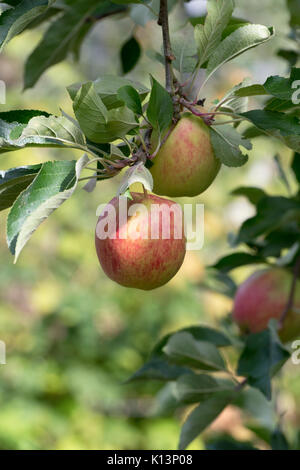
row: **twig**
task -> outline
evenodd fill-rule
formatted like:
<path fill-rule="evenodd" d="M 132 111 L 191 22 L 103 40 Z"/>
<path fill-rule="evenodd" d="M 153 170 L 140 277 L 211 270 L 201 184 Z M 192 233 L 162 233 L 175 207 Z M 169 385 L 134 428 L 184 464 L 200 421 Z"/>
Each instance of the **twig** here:
<path fill-rule="evenodd" d="M 300 274 L 300 256 L 299 256 L 296 261 L 293 271 L 293 277 L 289 296 L 288 301 L 279 321 L 279 327 L 280 329 L 283 325 L 284 321 L 289 312 L 292 308 L 294 304 L 295 295 L 296 291 L 296 286 L 298 278 Z"/>
<path fill-rule="evenodd" d="M 158 25 L 162 26 L 163 40 L 163 45 L 165 61 L 166 88 L 169 93 L 173 95 L 173 77 L 172 62 L 175 58 L 172 51 L 170 37 L 169 29 L 168 10 L 168 0 L 160 0 L 160 9 L 158 21 Z"/>

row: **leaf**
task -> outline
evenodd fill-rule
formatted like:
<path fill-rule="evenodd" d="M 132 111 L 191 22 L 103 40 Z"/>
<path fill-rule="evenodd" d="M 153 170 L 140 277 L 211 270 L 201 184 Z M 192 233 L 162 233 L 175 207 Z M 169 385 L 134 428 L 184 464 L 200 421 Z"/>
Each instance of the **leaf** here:
<path fill-rule="evenodd" d="M 149 102 L 147 110 L 147 116 L 150 122 L 155 129 L 159 129 L 160 133 L 167 129 L 171 123 L 173 115 L 173 105 L 172 100 L 169 94 L 164 87 L 162 87 L 152 76 L 152 88 Z"/>
<path fill-rule="evenodd" d="M 248 156 L 242 153 L 239 147 L 242 146 L 249 150 L 253 147 L 249 140 L 245 139 L 231 126 L 226 124 L 221 126 L 210 127 L 210 132 L 212 145 L 216 156 L 221 162 L 227 166 L 232 167 L 238 167 L 244 165 L 248 160 Z"/>
<path fill-rule="evenodd" d="M 251 242 L 258 236 L 260 236 L 266 232 L 270 232 L 276 228 L 286 225 L 291 213 L 295 218 L 295 212 L 300 213 L 300 203 L 292 199 L 281 197 L 275 197 L 267 196 L 260 199 L 257 205 L 257 213 L 255 216 L 248 219 L 243 223 L 236 239 L 236 243 Z"/>
<path fill-rule="evenodd" d="M 53 0 L 24 0 L 19 2 L 13 3 L 13 8 L 10 8 L 3 12 L 0 17 L 0 52 L 6 44 L 14 37 L 22 32 L 31 21 L 43 13 L 53 2 Z"/>
<path fill-rule="evenodd" d="M 118 98 L 124 102 L 128 108 L 136 114 L 139 115 L 143 115 L 141 99 L 139 94 L 137 90 L 128 84 L 127 86 L 124 86 L 119 89 L 117 94 Z"/>
<path fill-rule="evenodd" d="M 278 428 L 272 433 L 271 440 L 271 446 L 272 450 L 290 450 L 288 442 L 285 436 L 280 428 Z"/>
<path fill-rule="evenodd" d="M 118 8 L 105 0 L 99 8 L 99 1 L 95 0 L 72 0 L 62 16 L 55 21 L 51 23 L 41 41 L 29 57 L 26 63 L 25 70 L 24 86 L 26 90 L 34 85 L 46 69 L 64 60 L 69 52 L 74 46 L 75 40 L 81 35 L 87 20 L 97 8 L 97 14 L 108 14 Z"/>
<path fill-rule="evenodd" d="M 128 383 L 137 380 L 148 380 L 175 381 L 180 375 L 189 373 L 189 369 L 172 364 L 166 359 L 159 358 L 157 357 L 153 357 L 147 362 L 125 382 Z"/>
<path fill-rule="evenodd" d="M 217 393 L 223 393 L 224 391 L 233 390 L 234 388 L 233 383 L 227 380 L 216 379 L 210 375 L 204 374 L 200 374 L 189 373 L 180 376 L 176 381 L 175 394 L 179 402 L 188 404 L 193 403 L 200 402 L 209 398 L 213 395 Z"/>
<path fill-rule="evenodd" d="M 230 255 L 226 256 L 222 258 L 216 263 L 211 267 L 225 273 L 227 273 L 239 267 L 247 265 L 263 263 L 265 261 L 264 258 L 246 253 L 240 252 L 238 253 L 234 253 Z"/>
<path fill-rule="evenodd" d="M 209 59 L 221 41 L 223 31 L 227 25 L 232 15 L 234 8 L 234 4 L 233 0 L 210 0 L 207 4 L 208 13 L 205 19 L 204 25 L 200 24 L 195 26 L 195 40 L 197 47 L 199 60 L 198 64 L 199 68 Z"/>
<path fill-rule="evenodd" d="M 202 341 L 209 342 L 218 347 L 226 347 L 231 345 L 229 338 L 223 333 L 210 327 L 202 326 L 192 326 L 181 329 L 176 332 L 165 335 L 156 345 L 152 351 L 151 356 L 157 355 L 161 355 L 164 347 L 167 343 L 170 338 L 175 334 L 180 333 L 188 333 L 193 336 L 194 339 Z"/>
<path fill-rule="evenodd" d="M 32 110 L 17 110 L 13 111 L 4 112 L 0 113 L 0 153 L 4 153 L 8 151 L 15 150 L 18 146 L 15 141 L 11 139 L 11 134 L 13 134 L 18 130 L 20 131 L 15 138 L 21 134 L 22 130 L 28 123 L 33 117 L 42 115 L 49 116 L 47 112 Z"/>
<path fill-rule="evenodd" d="M 231 192 L 232 195 L 241 196 L 245 196 L 253 205 L 257 205 L 260 200 L 264 197 L 266 196 L 266 194 L 261 188 L 251 187 L 239 187 L 237 188 Z"/>
<path fill-rule="evenodd" d="M 268 29 L 267 26 L 250 24 L 239 28 L 223 40 L 216 49 L 210 58 L 207 67 L 207 79 L 222 65 L 248 50 L 261 44 L 269 40 L 275 34 L 272 28 Z"/>
<path fill-rule="evenodd" d="M 60 146 L 64 145 L 73 147 L 77 144 L 85 147 L 85 139 L 83 134 L 79 127 L 72 122 L 67 118 L 63 116 L 51 116 L 47 117 L 43 116 L 36 116 L 29 121 L 27 125 L 23 130 L 21 135 L 18 140 L 18 145 L 25 146 L 29 144 L 42 145 L 56 145 Z"/>
<path fill-rule="evenodd" d="M 300 185 L 300 153 L 295 153 L 293 158 L 292 165 L 292 169 L 295 175 L 296 179 Z"/>
<path fill-rule="evenodd" d="M 127 74 L 129 72 L 135 67 L 139 60 L 141 55 L 141 48 L 139 43 L 136 38 L 133 35 L 131 38 L 124 43 L 121 49 L 120 53 L 122 69 L 123 74 Z"/>
<path fill-rule="evenodd" d="M 123 77 L 114 76 L 110 75 L 104 75 L 97 79 L 94 83 L 94 88 L 96 92 L 99 96 L 108 110 L 109 110 L 123 106 L 123 100 L 118 99 L 118 90 L 122 87 L 127 86 L 131 86 L 137 90 L 139 94 L 142 102 L 148 94 L 149 90 L 139 83 L 135 82 Z M 78 92 L 82 85 L 80 84 L 74 84 L 68 87 L 68 91 L 71 98 L 74 101 Z"/>
<path fill-rule="evenodd" d="M 32 182 L 36 175 L 40 171 L 42 164 L 33 165 L 18 167 L 7 170 L 0 170 L 0 210 L 3 210 L 11 206 L 20 193 Z"/>
<path fill-rule="evenodd" d="M 0 153 L 8 151 L 21 149 L 27 147 L 37 147 L 35 146 L 47 147 L 51 146 L 58 147 L 76 147 L 76 145 L 85 146 L 85 139 L 80 129 L 67 118 L 63 116 L 45 116 L 39 112 L 31 112 L 21 111 L 14 114 L 4 113 L 0 113 Z M 5 115 L 7 121 L 1 120 L 1 115 Z M 19 122 L 13 121 L 14 117 L 19 120 Z M 32 114 L 34 117 L 29 119 Z"/>
<path fill-rule="evenodd" d="M 186 332 L 180 332 L 171 336 L 162 351 L 169 357 L 169 359 L 179 365 L 190 366 L 202 370 L 207 370 L 216 371 L 225 370 L 226 366 L 224 361 L 216 346 L 211 343 L 204 341 L 195 340 L 191 334 Z"/>
<path fill-rule="evenodd" d="M 33 233 L 44 220 L 56 209 L 72 195 L 77 185 L 78 179 L 83 166 L 88 160 L 85 154 L 79 161 L 61 161 L 47 162 L 43 164 L 41 169 L 33 181 L 19 196 L 14 203 L 7 219 L 7 242 L 11 253 L 15 255 L 15 263 L 20 253 Z"/>
<path fill-rule="evenodd" d="M 300 153 L 300 124 L 298 118 L 282 113 L 265 110 L 252 110 L 252 111 L 240 114 L 251 122 L 259 129 L 266 133 L 266 134 L 279 139 L 287 146 Z"/>
<path fill-rule="evenodd" d="M 175 58 L 172 62 L 173 67 L 181 73 L 191 73 L 195 70 L 197 63 L 197 49 L 194 37 L 194 30 L 191 25 L 187 25 L 186 27 L 177 32 L 173 34 L 171 41 L 172 45 L 172 50 Z M 164 66 L 164 57 L 160 54 L 156 53 L 155 59 L 161 62 Z"/>
<path fill-rule="evenodd" d="M 82 130 L 87 137 L 92 140 L 97 137 L 99 130 L 103 124 L 107 123 L 108 117 L 108 112 L 103 102 L 95 90 L 93 82 L 89 82 L 82 85 L 82 86 L 77 93 L 73 103 L 73 110 Z"/>
<path fill-rule="evenodd" d="M 153 188 L 153 179 L 151 174 L 148 169 L 144 166 L 143 162 L 140 162 L 135 165 L 129 168 L 126 172 L 119 187 L 118 192 L 119 196 L 125 193 L 125 192 L 132 184 L 137 183 L 141 183 L 144 187 L 148 191 L 152 192 Z"/>
<path fill-rule="evenodd" d="M 181 432 L 179 446 L 179 450 L 183 450 L 200 434 L 211 424 L 231 401 L 233 396 L 232 392 L 225 392 L 222 394 L 218 394 L 214 396 L 203 402 L 199 405 L 191 412 L 183 425 Z"/>
<path fill-rule="evenodd" d="M 239 360 L 237 374 L 243 376 L 247 377 L 249 385 L 253 386 L 259 390 L 271 401 L 271 380 L 272 378 L 289 358 L 290 354 L 282 345 L 278 337 L 276 329 L 277 322 L 270 321 L 269 328 L 259 333 L 251 334 L 246 338 L 246 344 Z"/>

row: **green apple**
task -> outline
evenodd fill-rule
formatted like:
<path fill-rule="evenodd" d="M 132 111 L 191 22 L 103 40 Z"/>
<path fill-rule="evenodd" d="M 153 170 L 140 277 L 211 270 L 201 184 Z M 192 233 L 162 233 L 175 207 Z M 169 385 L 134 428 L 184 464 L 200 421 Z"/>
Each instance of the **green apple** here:
<path fill-rule="evenodd" d="M 214 180 L 219 171 L 221 164 L 214 154 L 211 142 L 209 128 L 201 118 L 189 113 L 185 113 L 165 141 L 157 154 L 153 159 L 153 165 L 150 170 L 154 180 L 154 187 L 153 192 L 160 195 L 174 197 L 195 196 L 200 194 L 206 190 Z M 153 131 L 152 144 L 152 150 L 154 151 L 157 145 L 157 134 Z"/>

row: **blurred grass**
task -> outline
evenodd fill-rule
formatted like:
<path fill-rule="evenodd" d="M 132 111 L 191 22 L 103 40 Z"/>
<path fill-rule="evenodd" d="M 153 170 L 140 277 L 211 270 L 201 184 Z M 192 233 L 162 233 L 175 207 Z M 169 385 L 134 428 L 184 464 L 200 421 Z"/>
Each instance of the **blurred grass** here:
<path fill-rule="evenodd" d="M 180 416 L 171 412 L 160 416 L 152 416 L 155 404 L 153 396 L 160 386 L 152 383 L 122 384 L 142 364 L 156 340 L 163 334 L 180 327 L 201 322 L 214 326 L 231 311 L 231 302 L 221 296 L 200 291 L 196 286 L 206 275 L 204 266 L 211 264 L 228 250 L 227 233 L 236 230 L 239 224 L 252 213 L 252 208 L 244 200 L 231 197 L 230 193 L 236 186 L 249 185 L 266 186 L 272 194 L 287 192 L 278 177 L 272 158 L 277 154 L 281 155 L 285 169 L 290 165 L 291 153 L 279 143 L 262 138 L 256 140 L 247 165 L 240 169 L 223 168 L 215 183 L 207 192 L 193 201 L 205 203 L 205 244 L 201 252 L 189 252 L 180 272 L 168 285 L 153 292 L 142 292 L 123 288 L 108 280 L 99 267 L 94 248 L 94 233 L 97 206 L 113 198 L 119 178 L 101 183 L 91 196 L 80 190 L 38 229 L 15 266 L 5 243 L 5 212 L 0 214 L 0 254 L 1 258 L 0 281 L 0 339 L 7 343 L 7 365 L 0 367 L 0 449 L 176 449 L 180 426 Z M 34 89 L 22 93 L 22 69 L 25 58 L 39 39 L 40 33 L 36 31 L 24 33 L 9 45 L 0 59 L 0 78 L 6 81 L 8 88 L 7 106 L 0 109 L 37 108 L 57 113 L 60 107 L 71 114 L 71 105 L 65 87 L 73 82 L 94 78 L 102 73 L 119 73 L 120 67 L 115 51 L 130 33 L 131 26 L 128 20 L 113 21 L 107 20 L 97 27 L 84 46 L 79 66 L 70 60 L 49 70 Z M 261 81 L 270 73 L 285 73 L 285 62 L 270 55 L 272 46 L 262 46 L 225 68 L 216 78 L 209 90 L 212 100 L 249 75 Z M 299 393 L 300 379 L 295 366 L 287 366 L 285 375 L 280 379 L 283 389 L 282 407 L 288 410 L 286 421 L 291 438 L 299 425 Z M 269 0 L 263 10 L 256 10 L 262 3 L 238 1 L 242 13 L 257 22 L 275 23 L 279 29 L 279 42 L 287 31 L 288 18 L 283 1 L 278 2 L 278 10 L 273 9 Z M 31 149 L 18 153 L 5 154 L 2 158 L 2 169 L 57 158 L 79 158 L 80 152 Z M 147 83 L 149 70 L 163 80 L 162 70 L 144 57 L 140 65 L 131 73 L 131 77 Z M 160 34 L 153 22 L 144 30 L 138 28 L 137 32 L 146 48 L 159 47 Z M 236 273 L 237 280 L 243 279 L 249 270 L 243 268 Z M 203 441 L 199 438 L 190 448 L 203 448 Z M 233 425 L 229 423 L 226 429 L 234 434 Z"/>

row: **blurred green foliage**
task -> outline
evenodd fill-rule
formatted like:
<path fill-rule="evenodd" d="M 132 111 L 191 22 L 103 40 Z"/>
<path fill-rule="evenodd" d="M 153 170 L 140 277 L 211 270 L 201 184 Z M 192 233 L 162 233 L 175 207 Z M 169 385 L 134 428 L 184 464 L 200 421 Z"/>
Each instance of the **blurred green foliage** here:
<path fill-rule="evenodd" d="M 252 185 L 267 187 L 270 192 L 286 194 L 287 189 L 281 181 L 273 157 L 279 155 L 286 170 L 290 164 L 291 153 L 278 142 L 257 138 L 249 162 L 243 169 L 224 168 L 209 191 L 194 201 L 205 202 L 205 245 L 201 252 L 189 253 L 181 271 L 168 285 L 153 292 L 129 290 L 112 283 L 101 271 L 94 251 L 94 232 L 97 206 L 113 197 L 119 179 L 101 183 L 91 195 L 80 190 L 41 227 L 31 240 L 16 266 L 5 243 L 5 212 L 0 215 L 0 250 L 1 258 L 0 281 L 0 338 L 7 344 L 7 365 L 0 365 L 0 449 L 176 449 L 181 419 L 164 400 L 164 392 L 159 393 L 160 403 L 155 402 L 153 396 L 161 385 L 153 383 L 125 384 L 126 379 L 141 365 L 157 339 L 165 333 L 181 327 L 202 322 L 213 326 L 221 322 L 230 311 L 231 302 L 221 296 L 201 291 L 197 285 L 205 277 L 204 265 L 211 264 L 227 250 L 227 232 L 235 230 L 240 223 L 251 214 L 251 208 L 243 198 L 232 198 L 229 193 L 237 186 Z M 100 73 L 120 73 L 121 65 L 116 53 L 132 29 L 130 21 L 107 19 L 95 28 L 83 47 L 80 63 L 65 62 L 49 70 L 34 89 L 22 94 L 22 71 L 24 55 L 28 55 L 39 38 L 37 31 L 27 32 L 14 40 L 0 57 L 0 78 L 7 83 L 8 93 L 6 109 L 19 108 L 37 108 L 57 113 L 60 107 L 71 114 L 71 105 L 64 87 L 76 81 L 95 78 Z M 209 90 L 213 99 L 250 74 L 259 82 L 272 73 L 286 73 L 286 62 L 272 54 L 287 42 L 289 17 L 283 1 L 276 0 L 279 9 L 272 8 L 272 2 L 242 1 L 237 1 L 241 15 L 255 21 L 277 26 L 278 36 L 275 44 L 264 46 L 237 61 L 217 76 Z M 277 381 L 279 392 L 276 403 L 285 414 L 284 421 L 288 436 L 294 440 L 300 423 L 299 368 L 288 363 L 282 375 Z M 1 168 L 6 169 L 15 165 L 30 164 L 53 158 L 68 158 L 74 155 L 69 151 L 31 149 L 17 154 L 7 154 L 2 157 Z M 245 427 L 238 412 L 231 409 L 233 417 L 225 419 L 207 435 L 220 431 L 248 442 L 258 435 Z M 149 71 L 162 80 L 164 71 L 146 56 L 129 75 L 147 84 Z M 147 48 L 160 47 L 160 31 L 153 21 L 144 29 L 138 28 L 136 32 Z M 236 272 L 237 281 L 242 280 L 250 270 L 244 268 Z M 190 448 L 204 448 L 204 442 L 198 438 Z M 175 10 L 173 15 L 177 27 L 181 24 Z M 256 430 L 261 423 L 251 424 Z"/>

